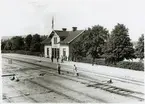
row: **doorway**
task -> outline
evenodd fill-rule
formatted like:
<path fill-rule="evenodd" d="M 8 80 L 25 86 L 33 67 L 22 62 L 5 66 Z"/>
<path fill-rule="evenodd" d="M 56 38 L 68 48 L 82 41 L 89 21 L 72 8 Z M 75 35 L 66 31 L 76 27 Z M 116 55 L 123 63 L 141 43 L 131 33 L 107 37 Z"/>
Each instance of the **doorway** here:
<path fill-rule="evenodd" d="M 60 51 L 59 53 L 59 48 L 52 48 L 52 52 L 53 58 L 55 58 L 59 57 Z"/>

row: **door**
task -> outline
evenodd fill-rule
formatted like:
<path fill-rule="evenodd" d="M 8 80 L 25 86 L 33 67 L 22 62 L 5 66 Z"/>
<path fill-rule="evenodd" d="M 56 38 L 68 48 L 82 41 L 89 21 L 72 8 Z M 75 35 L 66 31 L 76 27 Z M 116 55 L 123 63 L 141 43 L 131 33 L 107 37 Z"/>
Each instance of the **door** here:
<path fill-rule="evenodd" d="M 49 58 L 49 48 L 47 48 L 47 58 Z"/>
<path fill-rule="evenodd" d="M 55 53 L 53 52 L 55 52 L 54 48 L 52 48 L 52 55 L 54 59 Z"/>
<path fill-rule="evenodd" d="M 56 57 L 60 58 L 59 57 L 59 48 L 56 49 L 57 55 Z"/>

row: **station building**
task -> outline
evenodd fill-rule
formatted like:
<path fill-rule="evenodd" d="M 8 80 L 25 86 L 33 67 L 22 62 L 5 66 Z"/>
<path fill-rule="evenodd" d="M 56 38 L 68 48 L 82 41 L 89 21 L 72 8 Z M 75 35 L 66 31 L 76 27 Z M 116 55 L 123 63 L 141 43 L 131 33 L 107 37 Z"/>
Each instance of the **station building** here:
<path fill-rule="evenodd" d="M 75 42 L 83 35 L 84 31 L 85 30 L 77 30 L 77 27 L 72 27 L 72 31 L 67 31 L 67 29 L 66 28 L 62 28 L 62 30 L 52 30 L 52 31 L 47 39 L 46 39 L 41 43 L 44 44 L 44 56 L 50 58 L 53 56 L 53 58 L 57 58 L 57 57 L 61 58 L 62 57 L 66 57 L 66 60 L 70 59 L 70 61 L 73 56 L 72 51 L 72 44 Z"/>

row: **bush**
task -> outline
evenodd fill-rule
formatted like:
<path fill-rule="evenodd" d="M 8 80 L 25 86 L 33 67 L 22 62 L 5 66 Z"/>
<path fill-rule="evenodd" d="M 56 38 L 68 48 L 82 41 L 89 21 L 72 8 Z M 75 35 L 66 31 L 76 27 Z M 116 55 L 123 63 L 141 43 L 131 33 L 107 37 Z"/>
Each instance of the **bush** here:
<path fill-rule="evenodd" d="M 110 63 L 105 63 L 105 59 L 95 59 L 95 62 L 94 63 L 98 65 L 104 65 L 109 66 L 122 68 L 131 69 L 133 70 L 144 71 L 144 63 L 138 62 L 131 62 L 123 61 L 119 62 L 115 65 Z M 83 59 L 78 61 L 80 62 L 89 63 L 92 63 L 92 59 L 90 58 L 82 58 Z"/>
<path fill-rule="evenodd" d="M 97 65 L 106 65 L 105 62 L 105 60 L 103 59 L 96 59 L 95 62 Z"/>
<path fill-rule="evenodd" d="M 116 67 L 123 68 L 131 69 L 140 71 L 144 71 L 144 63 L 138 62 L 129 62 L 124 61 L 117 63 Z"/>
<path fill-rule="evenodd" d="M 101 65 L 106 65 L 105 62 L 105 60 L 103 59 L 95 59 L 95 60 L 94 64 Z M 76 60 L 79 62 L 90 63 L 92 63 L 92 59 L 90 58 L 82 58 L 80 60 Z"/>
<path fill-rule="evenodd" d="M 41 44 L 39 43 L 36 43 L 32 44 L 32 45 L 30 49 L 31 52 L 40 52 L 40 48 Z"/>
<path fill-rule="evenodd" d="M 21 50 L 14 51 L 8 50 L 2 50 L 2 53 L 13 53 L 24 54 L 29 55 L 40 56 L 41 52 L 34 52 Z"/>
<path fill-rule="evenodd" d="M 31 51 L 27 52 L 27 56 L 28 55 L 40 56 L 41 52 L 29 52 Z"/>

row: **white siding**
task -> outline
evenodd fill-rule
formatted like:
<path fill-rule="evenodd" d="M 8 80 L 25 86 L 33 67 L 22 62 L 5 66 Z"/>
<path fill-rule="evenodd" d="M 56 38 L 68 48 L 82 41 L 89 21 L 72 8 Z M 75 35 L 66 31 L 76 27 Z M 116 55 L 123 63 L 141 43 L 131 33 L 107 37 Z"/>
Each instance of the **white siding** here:
<path fill-rule="evenodd" d="M 66 51 L 66 55 L 68 59 L 69 55 L 69 46 L 67 45 L 54 44 L 54 37 L 57 37 L 57 43 L 60 42 L 60 37 L 55 33 L 51 40 L 51 43 L 53 44 L 49 45 L 45 45 L 44 52 L 45 57 L 47 57 L 48 56 L 47 53 L 47 48 L 49 48 L 49 56 L 50 58 L 52 54 L 52 48 L 59 48 L 60 50 L 59 52 L 60 54 L 59 53 L 60 57 L 59 55 L 60 59 L 62 55 L 63 57 L 63 50 L 65 47 Z"/>
<path fill-rule="evenodd" d="M 60 40 L 59 36 L 55 33 L 51 40 L 52 46 L 52 48 L 59 48 L 60 46 L 60 44 L 54 44 L 54 37 L 57 37 L 57 43 L 61 41 Z"/>
<path fill-rule="evenodd" d="M 60 45 L 60 57 L 63 56 L 63 48 L 67 49 L 66 50 L 66 56 L 69 57 L 69 46 L 67 45 Z"/>
<path fill-rule="evenodd" d="M 44 52 L 45 57 L 47 57 L 48 56 L 47 53 L 47 48 L 49 48 L 49 56 L 50 58 L 52 55 L 52 48 L 60 48 L 60 44 L 54 44 L 54 37 L 57 37 L 57 42 L 60 42 L 60 40 L 59 36 L 55 33 L 51 40 L 51 45 L 45 45 Z"/>

